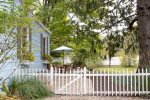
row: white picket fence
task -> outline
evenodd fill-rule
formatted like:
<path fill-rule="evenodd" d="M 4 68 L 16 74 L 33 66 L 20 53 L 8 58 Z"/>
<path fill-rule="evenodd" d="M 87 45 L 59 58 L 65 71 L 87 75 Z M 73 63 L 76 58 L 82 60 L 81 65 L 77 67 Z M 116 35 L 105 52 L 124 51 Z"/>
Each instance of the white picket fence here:
<path fill-rule="evenodd" d="M 145 95 L 150 94 L 150 70 L 146 69 L 136 69 L 133 71 L 129 71 L 128 69 L 120 71 L 116 70 L 118 69 L 112 70 L 108 70 L 92 71 L 88 71 L 86 68 L 82 69 L 78 69 L 74 70 L 66 71 L 63 69 L 57 69 L 52 67 L 50 70 L 40 69 L 20 69 L 16 70 L 12 77 L 25 78 L 35 77 L 39 79 L 45 83 L 55 94 L 68 95 L 83 95 L 110 96 L 130 96 Z"/>

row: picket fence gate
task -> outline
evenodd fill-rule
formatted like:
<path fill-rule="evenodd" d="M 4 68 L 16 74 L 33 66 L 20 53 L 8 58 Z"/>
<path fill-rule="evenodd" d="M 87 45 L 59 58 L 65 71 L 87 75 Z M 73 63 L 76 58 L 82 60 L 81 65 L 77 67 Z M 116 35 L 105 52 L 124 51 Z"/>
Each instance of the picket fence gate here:
<path fill-rule="evenodd" d="M 122 71 L 118 71 L 117 69 L 112 70 L 106 69 L 98 71 L 90 71 L 86 69 L 86 68 L 67 71 L 66 71 L 63 69 L 50 67 L 52 68 L 50 70 L 44 69 L 17 69 L 12 76 L 12 77 L 23 78 L 29 78 L 34 77 L 39 79 L 47 85 L 49 89 L 51 89 L 55 94 L 68 95 L 83 95 L 110 96 L 129 96 L 146 95 L 150 94 L 150 70 L 148 69 L 135 69 L 131 71 L 128 69 L 123 69 Z"/>

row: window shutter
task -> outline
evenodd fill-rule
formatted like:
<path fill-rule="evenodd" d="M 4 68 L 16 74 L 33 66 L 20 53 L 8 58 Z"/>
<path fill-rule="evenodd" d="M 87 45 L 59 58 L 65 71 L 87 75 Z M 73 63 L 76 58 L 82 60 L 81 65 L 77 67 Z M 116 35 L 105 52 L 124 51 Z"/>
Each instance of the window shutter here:
<path fill-rule="evenodd" d="M 47 54 L 49 54 L 49 37 L 47 37 Z"/>
<path fill-rule="evenodd" d="M 47 54 L 47 38 L 45 36 L 45 54 Z"/>
<path fill-rule="evenodd" d="M 41 59 L 43 59 L 43 34 L 41 34 Z"/>
<path fill-rule="evenodd" d="M 17 59 L 20 59 L 21 51 L 20 52 L 21 46 L 21 40 L 20 31 L 21 31 L 19 27 L 17 27 Z"/>
<path fill-rule="evenodd" d="M 31 27 L 29 30 L 29 52 L 32 52 L 32 38 Z"/>
<path fill-rule="evenodd" d="M 46 46 L 46 38 L 43 37 L 43 56 L 46 52 L 46 48 L 45 50 Z"/>

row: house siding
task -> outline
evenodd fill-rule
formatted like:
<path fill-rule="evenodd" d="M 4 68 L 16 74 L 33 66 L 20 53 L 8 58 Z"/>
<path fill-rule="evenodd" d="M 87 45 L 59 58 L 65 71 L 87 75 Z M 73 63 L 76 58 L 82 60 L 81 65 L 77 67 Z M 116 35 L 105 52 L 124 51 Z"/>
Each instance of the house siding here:
<path fill-rule="evenodd" d="M 30 65 L 29 68 L 34 69 L 38 69 L 36 68 L 40 69 L 44 69 L 42 68 L 46 69 L 46 65 L 44 64 L 43 63 L 41 52 L 42 48 L 41 50 L 41 33 L 43 37 L 48 37 L 49 38 L 48 42 L 50 43 L 50 37 L 49 33 L 44 30 L 42 26 L 35 22 L 34 23 L 34 27 L 32 33 L 32 52 L 34 52 L 35 58 L 34 64 Z M 49 44 L 45 44 L 48 45 L 48 48 L 47 47 L 44 49 L 48 49 L 48 53 L 49 55 L 50 51 L 49 53 L 50 49 Z"/>
<path fill-rule="evenodd" d="M 35 56 L 35 59 L 34 64 L 33 64 L 28 67 L 25 68 L 36 69 L 46 69 L 46 65 L 43 64 L 42 56 L 40 52 L 41 52 L 41 41 L 40 36 L 42 33 L 44 37 L 48 37 L 49 38 L 48 42 L 50 43 L 50 34 L 43 25 L 42 25 L 38 22 L 33 22 L 33 24 L 31 28 L 32 32 L 32 37 L 31 35 L 30 39 L 31 37 L 32 47 L 31 49 Z M 18 67 L 18 68 L 22 68 L 23 66 L 20 65 L 20 61 L 17 57 L 17 46 L 13 49 L 15 50 L 11 50 L 11 54 L 15 55 L 14 56 L 14 57 L 4 63 L 2 63 L 1 62 L 0 67 L 5 66 L 1 69 L 0 70 L 0 78 L 3 77 L 2 81 L 1 79 L 0 81 L 0 84 L 2 83 L 5 78 L 7 78 L 10 74 L 11 73 Z M 16 2 L 15 0 L 16 6 L 22 5 L 21 4 L 20 0 L 16 0 Z M 50 52 L 50 45 L 49 44 L 47 49 L 48 51 L 48 55 Z M 0 36 L 1 37 L 0 39 L 0 43 L 2 40 L 2 36 Z M 14 32 L 17 32 L 17 29 L 15 29 Z M 0 90 L 0 91 L 2 90 L 0 85 Z"/>
<path fill-rule="evenodd" d="M 50 33 L 47 32 L 42 26 L 35 22 L 34 22 L 32 30 L 33 30 L 32 33 L 31 39 L 32 43 L 32 52 L 33 52 L 35 56 L 35 60 L 34 63 L 27 67 L 24 68 L 37 69 L 45 69 L 48 67 L 44 64 L 43 63 L 42 56 L 40 52 L 41 52 L 41 35 L 42 33 L 44 38 L 45 37 L 49 38 L 48 41 L 49 44 L 50 42 Z M 9 76 L 11 72 L 12 73 L 17 67 L 19 68 L 23 68 L 23 66 L 18 64 L 21 62 L 19 61 L 21 60 L 17 59 L 17 47 L 15 47 L 14 50 L 11 51 L 12 54 L 13 52 L 14 57 L 11 59 L 5 62 L 4 67 L 3 67 L 1 71 L 0 69 L 0 78 L 3 77 L 2 81 L 1 79 L 0 82 L 0 83 L 4 81 L 3 80 Z M 48 46 L 49 47 L 44 49 L 48 50 L 48 55 L 50 52 L 50 45 L 46 43 Z M 2 63 L 1 65 L 0 63 L 0 67 L 4 64 Z M 0 85 L 0 91 L 2 90 Z M 16 28 L 14 31 L 16 32 Z"/>
<path fill-rule="evenodd" d="M 14 70 L 15 69 L 18 67 L 21 67 L 19 66 L 18 66 L 20 61 L 18 60 L 16 55 L 17 53 L 17 49 L 16 48 L 18 47 L 13 47 L 15 48 L 11 50 L 8 55 L 12 55 L 12 58 L 8 60 L 7 61 L 0 64 L 0 78 L 3 78 L 0 80 L 0 84 L 5 80 L 3 79 L 9 78 L 7 77 L 11 75 L 11 74 Z M 0 36 L 1 38 L 0 40 L 3 40 L 2 37 L 3 39 L 3 36 Z M 14 40 L 12 39 L 10 39 L 10 42 Z M 0 85 L 0 92 L 2 90 Z M 14 31 L 15 33 L 15 30 Z M 1 42 L 3 41 L 0 41 Z"/>

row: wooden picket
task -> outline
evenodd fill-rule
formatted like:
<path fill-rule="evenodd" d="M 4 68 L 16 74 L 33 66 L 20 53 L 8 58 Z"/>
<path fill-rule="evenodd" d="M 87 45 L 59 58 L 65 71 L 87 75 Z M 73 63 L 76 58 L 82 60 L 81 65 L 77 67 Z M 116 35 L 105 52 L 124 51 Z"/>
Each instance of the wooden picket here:
<path fill-rule="evenodd" d="M 70 95 L 88 95 L 103 96 L 101 95 L 108 96 L 134 96 L 148 94 L 150 93 L 149 85 L 150 79 L 150 70 L 146 69 L 136 69 L 132 72 L 127 69 L 122 71 L 117 71 L 117 69 L 109 70 L 104 69 L 104 70 L 97 71 L 93 70 L 94 71 L 88 71 L 86 68 L 82 69 L 81 69 L 66 71 L 64 69 L 56 68 L 51 67 L 50 70 L 44 69 L 20 69 L 16 70 L 12 76 L 12 77 L 23 78 L 29 78 L 34 77 L 39 79 L 44 82 L 47 86 L 51 88 L 55 94 Z M 137 74 L 136 72 L 137 70 Z"/>

